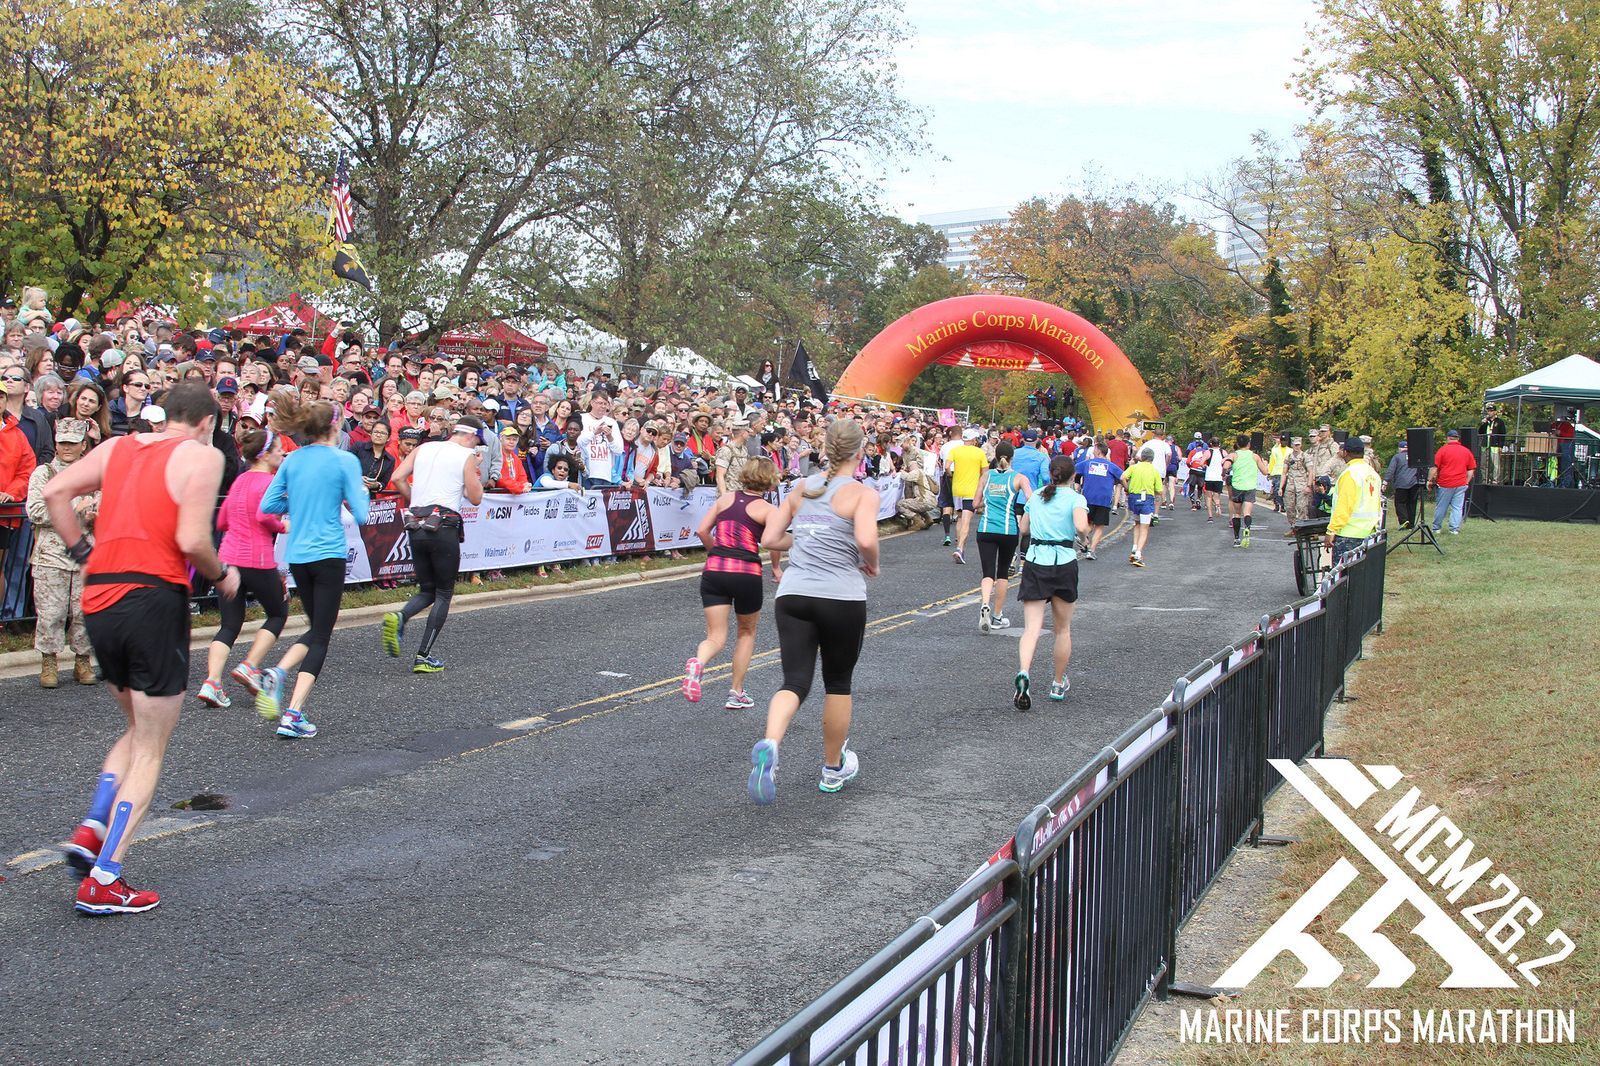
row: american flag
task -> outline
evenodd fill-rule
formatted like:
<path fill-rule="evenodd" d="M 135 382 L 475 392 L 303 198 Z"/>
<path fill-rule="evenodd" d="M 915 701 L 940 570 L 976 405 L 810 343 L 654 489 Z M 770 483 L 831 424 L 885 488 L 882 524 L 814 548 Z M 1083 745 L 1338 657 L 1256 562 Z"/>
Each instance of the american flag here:
<path fill-rule="evenodd" d="M 350 194 L 348 161 L 345 153 L 341 152 L 338 161 L 332 191 L 330 222 L 337 241 L 342 243 L 347 241 L 353 229 L 353 208 Z"/>

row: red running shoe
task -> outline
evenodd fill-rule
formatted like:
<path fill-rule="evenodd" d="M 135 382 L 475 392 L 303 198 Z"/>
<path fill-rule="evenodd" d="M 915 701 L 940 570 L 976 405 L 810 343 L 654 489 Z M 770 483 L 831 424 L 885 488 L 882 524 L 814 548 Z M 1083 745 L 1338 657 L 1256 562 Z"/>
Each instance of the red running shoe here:
<path fill-rule="evenodd" d="M 80 884 L 75 903 L 76 910 L 95 915 L 107 915 L 123 913 L 137 913 L 150 910 L 159 905 L 160 899 L 156 892 L 135 890 L 119 877 L 108 885 L 102 885 L 91 876 L 85 876 Z"/>
<path fill-rule="evenodd" d="M 98 859 L 103 843 L 103 828 L 83 821 L 75 830 L 69 841 L 62 845 L 63 858 L 70 868 L 80 877 L 86 877 Z"/>

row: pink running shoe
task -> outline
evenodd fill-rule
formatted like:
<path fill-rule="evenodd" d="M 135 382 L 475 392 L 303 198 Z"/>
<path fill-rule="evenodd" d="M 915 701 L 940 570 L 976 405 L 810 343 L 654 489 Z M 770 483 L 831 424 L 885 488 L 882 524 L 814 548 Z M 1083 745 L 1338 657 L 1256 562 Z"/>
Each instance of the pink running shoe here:
<path fill-rule="evenodd" d="M 702 695 L 702 689 L 701 680 L 703 672 L 702 666 L 697 657 L 691 657 L 686 663 L 682 690 L 685 697 L 691 703 L 699 702 Z"/>

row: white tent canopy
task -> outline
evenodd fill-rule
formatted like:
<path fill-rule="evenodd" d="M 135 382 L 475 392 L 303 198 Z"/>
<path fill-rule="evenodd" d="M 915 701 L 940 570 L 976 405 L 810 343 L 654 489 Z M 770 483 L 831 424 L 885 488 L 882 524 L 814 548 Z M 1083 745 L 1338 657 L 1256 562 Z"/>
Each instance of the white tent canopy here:
<path fill-rule="evenodd" d="M 1502 402 L 1516 400 L 1521 404 L 1571 404 L 1581 406 L 1600 402 L 1600 363 L 1583 355 L 1574 354 L 1562 360 L 1526 374 L 1488 390 L 1485 395 L 1486 401 Z"/>

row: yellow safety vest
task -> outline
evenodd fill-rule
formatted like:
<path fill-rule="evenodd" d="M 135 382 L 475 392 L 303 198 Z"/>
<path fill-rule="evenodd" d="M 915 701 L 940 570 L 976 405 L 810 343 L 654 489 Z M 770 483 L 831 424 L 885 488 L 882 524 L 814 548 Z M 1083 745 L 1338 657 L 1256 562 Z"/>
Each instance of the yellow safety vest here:
<path fill-rule="evenodd" d="M 1284 472 L 1284 463 L 1290 449 L 1280 443 L 1273 446 L 1269 454 L 1269 465 L 1268 472 L 1269 476 L 1278 476 Z"/>
<path fill-rule="evenodd" d="M 1350 461 L 1336 483 L 1333 501 L 1333 513 L 1330 519 L 1329 531 L 1340 537 L 1359 540 L 1368 537 L 1376 530 L 1382 514 L 1381 477 L 1363 458 Z"/>

